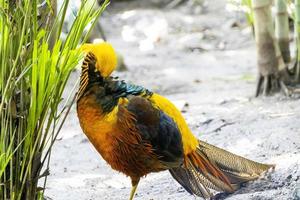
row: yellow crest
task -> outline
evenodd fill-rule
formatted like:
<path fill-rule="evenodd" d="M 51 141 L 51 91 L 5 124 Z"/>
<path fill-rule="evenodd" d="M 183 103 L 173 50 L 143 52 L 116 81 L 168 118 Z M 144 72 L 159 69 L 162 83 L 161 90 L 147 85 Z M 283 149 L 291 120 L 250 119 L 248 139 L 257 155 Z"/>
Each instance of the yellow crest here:
<path fill-rule="evenodd" d="M 96 65 L 96 69 L 100 72 L 102 77 L 107 77 L 113 72 L 117 65 L 117 56 L 111 44 L 104 42 L 100 42 L 102 43 L 94 44 L 85 44 L 81 46 L 81 50 L 85 52 L 85 53 L 89 53 L 90 52 L 94 54 L 97 60 Z"/>

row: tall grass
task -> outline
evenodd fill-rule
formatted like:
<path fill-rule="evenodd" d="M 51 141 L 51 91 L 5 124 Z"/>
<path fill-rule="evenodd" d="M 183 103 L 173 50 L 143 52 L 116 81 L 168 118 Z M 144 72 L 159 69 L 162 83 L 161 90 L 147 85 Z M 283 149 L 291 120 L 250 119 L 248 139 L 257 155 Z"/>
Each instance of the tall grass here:
<path fill-rule="evenodd" d="M 94 9 L 95 0 L 87 0 L 83 1 L 65 41 L 59 40 L 69 0 L 65 0 L 53 23 L 40 24 L 39 17 L 40 0 L 0 0 L 0 125 L 0 199 L 9 199 L 14 200 L 25 199 L 29 200 L 42 199 L 44 188 L 39 188 L 41 178 L 48 175 L 48 164 L 52 146 L 65 120 L 71 105 L 74 100 L 74 94 L 70 94 L 70 98 L 62 106 L 62 94 L 71 72 L 79 62 L 83 55 L 77 50 L 79 44 L 85 41 L 96 20 L 108 4 L 108 0 L 98 9 Z M 51 2 L 47 0 L 48 12 L 52 12 Z M 50 40 L 53 41 L 53 46 L 49 47 Z M 89 26 L 88 31 L 83 31 Z"/>

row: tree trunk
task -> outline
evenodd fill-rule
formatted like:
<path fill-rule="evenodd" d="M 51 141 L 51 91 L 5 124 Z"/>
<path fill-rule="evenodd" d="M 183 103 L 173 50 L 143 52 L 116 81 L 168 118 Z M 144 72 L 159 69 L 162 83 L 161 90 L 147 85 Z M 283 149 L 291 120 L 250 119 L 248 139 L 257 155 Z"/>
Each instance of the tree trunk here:
<path fill-rule="evenodd" d="M 44 2 L 39 5 L 38 9 L 39 17 L 39 28 L 43 28 L 50 32 L 51 32 L 51 34 L 48 42 L 51 50 L 53 48 L 54 44 L 57 41 L 53 40 L 56 38 L 56 28 L 58 27 L 53 27 L 54 22 L 57 14 L 57 0 L 52 0 L 50 1 L 51 5 L 51 7 L 49 7 L 45 0 Z M 52 28 L 53 28 L 53 30 L 49 30 Z"/>
<path fill-rule="evenodd" d="M 279 45 L 282 56 L 283 59 L 285 63 L 289 63 L 291 60 L 289 42 L 289 31 L 288 16 L 287 9 L 286 0 L 276 0 L 275 3 L 276 10 L 275 25 L 275 35 Z"/>
<path fill-rule="evenodd" d="M 254 12 L 254 25 L 255 35 L 257 54 L 257 62 L 258 66 L 259 74 L 256 92 L 256 96 L 262 93 L 266 96 L 272 92 L 278 92 L 283 84 L 279 71 L 284 71 L 285 67 L 280 51 L 279 46 L 275 39 L 274 33 L 274 29 L 271 12 L 271 8 L 272 0 L 252 0 L 252 4 Z"/>
<path fill-rule="evenodd" d="M 300 0 L 295 0 L 295 20 L 294 24 L 295 28 L 296 48 L 296 55 L 297 61 L 295 68 L 295 78 L 296 82 L 300 83 Z"/>

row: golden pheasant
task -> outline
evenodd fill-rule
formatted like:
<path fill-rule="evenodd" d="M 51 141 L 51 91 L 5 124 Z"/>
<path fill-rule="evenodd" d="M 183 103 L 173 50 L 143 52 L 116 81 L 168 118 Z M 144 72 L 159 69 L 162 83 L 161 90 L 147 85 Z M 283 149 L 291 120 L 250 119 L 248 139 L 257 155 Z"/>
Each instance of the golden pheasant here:
<path fill-rule="evenodd" d="M 116 55 L 111 45 L 106 43 L 86 44 L 81 48 L 86 54 L 83 62 L 79 89 L 77 99 L 77 112 L 81 127 L 83 131 L 96 149 L 112 168 L 123 173 L 131 178 L 132 188 L 129 200 L 133 199 L 140 178 L 152 172 L 168 170 L 176 181 L 188 192 L 206 199 L 213 196 L 213 191 L 223 191 L 231 193 L 238 189 L 242 183 L 256 179 L 265 171 L 274 166 L 255 162 L 239 156 L 199 140 L 193 135 L 180 112 L 169 100 L 140 86 L 133 85 L 115 79 L 110 76 L 116 67 L 117 61 Z"/>

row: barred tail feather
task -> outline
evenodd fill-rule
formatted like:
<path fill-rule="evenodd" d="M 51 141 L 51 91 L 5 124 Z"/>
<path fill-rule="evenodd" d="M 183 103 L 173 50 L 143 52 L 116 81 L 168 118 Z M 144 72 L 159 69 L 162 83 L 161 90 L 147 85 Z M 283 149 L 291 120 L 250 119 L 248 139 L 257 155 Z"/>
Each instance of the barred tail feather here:
<path fill-rule="evenodd" d="M 186 157 L 184 166 L 177 168 L 170 169 L 171 175 L 190 193 L 207 199 L 213 196 L 210 190 L 219 191 L 223 191 L 229 193 L 231 193 L 238 189 L 242 183 L 256 179 L 264 172 L 271 168 L 274 168 L 274 165 L 268 165 L 259 163 L 234 154 L 227 151 L 204 142 L 200 141 L 197 149 Z"/>
<path fill-rule="evenodd" d="M 241 184 L 259 178 L 263 173 L 267 171 L 271 168 L 274 169 L 276 165 L 265 164 L 259 163 L 240 156 L 236 155 L 225 150 L 212 145 L 201 141 L 199 147 L 197 151 L 203 152 L 209 159 L 215 163 L 219 168 L 229 179 L 231 184 Z"/>

